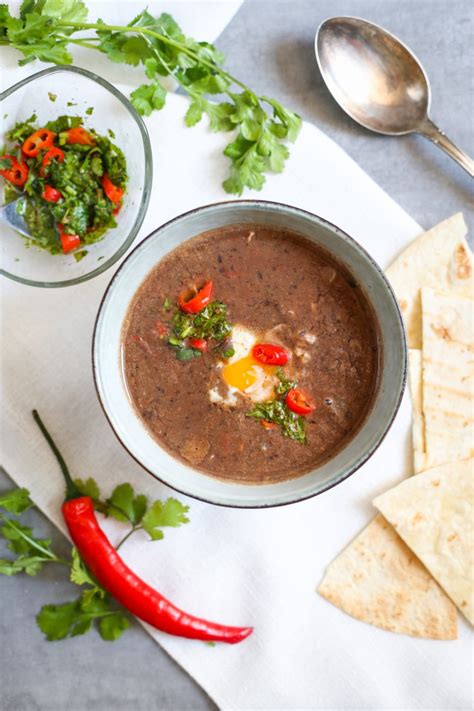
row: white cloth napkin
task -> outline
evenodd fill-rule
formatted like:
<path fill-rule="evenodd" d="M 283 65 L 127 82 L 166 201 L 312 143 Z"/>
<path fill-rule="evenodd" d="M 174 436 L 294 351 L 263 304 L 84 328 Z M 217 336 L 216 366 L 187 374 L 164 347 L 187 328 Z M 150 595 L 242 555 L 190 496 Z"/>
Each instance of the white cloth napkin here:
<path fill-rule="evenodd" d="M 407 396 L 389 434 L 372 459 L 345 483 L 310 501 L 272 510 L 241 511 L 214 507 L 189 499 L 191 524 L 166 533 L 165 540 L 151 544 L 139 533 L 123 546 L 123 557 L 136 572 L 189 612 L 230 624 L 254 625 L 255 633 L 241 645 L 209 647 L 201 643 L 170 637 L 146 626 L 147 631 L 182 665 L 223 709 L 287 711 L 306 709 L 469 709 L 471 702 L 471 633 L 462 619 L 457 642 L 435 642 L 394 635 L 353 620 L 314 593 L 326 566 L 374 514 L 370 500 L 410 472 L 410 408 Z M 80 286 L 60 290 L 32 289 L 3 279 L 2 434 L 3 465 L 19 485 L 28 487 L 35 502 L 60 529 L 66 530 L 59 511 L 64 488 L 59 470 L 29 413 L 36 406 L 58 441 L 75 476 L 94 476 L 106 494 L 117 484 L 126 481 L 153 498 L 174 494 L 149 476 L 123 451 L 102 414 L 93 385 L 90 360 L 92 329 L 101 296 L 114 270 Z M 339 225 L 363 244 L 383 267 L 421 230 L 334 142 L 313 126 L 305 124 L 284 173 L 270 178 L 258 197 L 285 202 L 308 209 Z M 166 110 L 146 120 L 153 144 L 155 180 L 149 210 L 138 240 L 171 217 L 196 206 L 228 198 L 220 186 L 228 168 L 221 152 L 227 136 L 209 133 L 205 124 L 187 130 L 181 122 L 187 100 L 169 95 Z M 108 521 L 103 526 L 113 541 L 120 537 L 120 524 Z"/>

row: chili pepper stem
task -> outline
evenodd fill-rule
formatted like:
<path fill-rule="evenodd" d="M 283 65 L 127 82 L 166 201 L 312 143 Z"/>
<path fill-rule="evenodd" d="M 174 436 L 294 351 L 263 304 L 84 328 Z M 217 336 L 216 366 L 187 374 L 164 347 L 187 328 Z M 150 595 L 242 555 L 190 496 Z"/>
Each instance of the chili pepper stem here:
<path fill-rule="evenodd" d="M 39 415 L 37 410 L 33 410 L 32 413 L 34 419 L 54 454 L 63 474 L 66 484 L 66 500 L 77 498 L 81 496 L 81 494 L 74 483 L 71 475 L 63 457 L 50 434 Z"/>

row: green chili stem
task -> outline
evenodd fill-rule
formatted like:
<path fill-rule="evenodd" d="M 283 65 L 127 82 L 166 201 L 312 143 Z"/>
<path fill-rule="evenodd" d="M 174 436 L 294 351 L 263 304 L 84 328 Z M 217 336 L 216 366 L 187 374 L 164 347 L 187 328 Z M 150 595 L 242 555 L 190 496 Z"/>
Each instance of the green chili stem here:
<path fill-rule="evenodd" d="M 40 417 L 37 411 L 33 409 L 32 414 L 38 426 L 53 452 L 60 467 L 66 482 L 66 500 L 80 497 L 81 494 L 74 483 L 66 463 L 54 441 Z"/>

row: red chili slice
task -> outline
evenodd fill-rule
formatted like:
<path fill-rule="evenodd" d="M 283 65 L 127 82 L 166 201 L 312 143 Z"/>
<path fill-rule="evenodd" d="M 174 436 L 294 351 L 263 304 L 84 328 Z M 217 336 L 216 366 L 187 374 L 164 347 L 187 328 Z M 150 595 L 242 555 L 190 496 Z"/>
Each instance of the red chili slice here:
<path fill-rule="evenodd" d="M 261 420 L 260 419 L 260 423 L 263 428 L 267 430 L 271 430 L 276 428 L 277 427 L 276 423 L 273 423 L 267 420 L 263 420 L 265 419 Z"/>
<path fill-rule="evenodd" d="M 208 349 L 208 343 L 205 339 L 199 338 L 192 338 L 190 339 L 189 340 L 189 346 L 202 352 L 206 352 Z"/>
<path fill-rule="evenodd" d="M 164 338 L 168 333 L 168 329 L 164 323 L 158 320 L 155 324 L 154 326 L 154 330 L 157 335 L 161 338 Z"/>
<path fill-rule="evenodd" d="M 122 208 L 123 204 L 123 201 L 120 201 L 117 205 L 113 210 L 112 212 L 113 216 L 117 216 Z"/>
<path fill-rule="evenodd" d="M 120 202 L 124 194 L 124 190 L 120 187 L 115 185 L 110 179 L 107 173 L 104 173 L 101 180 L 102 187 L 107 198 L 112 202 L 116 204 Z"/>
<path fill-rule="evenodd" d="M 22 148 L 23 153 L 28 157 L 36 157 L 41 150 L 44 150 L 53 146 L 53 142 L 56 135 L 55 133 L 45 128 L 41 128 L 29 136 L 24 142 Z"/>
<path fill-rule="evenodd" d="M 63 251 L 66 254 L 79 247 L 81 243 L 79 235 L 65 233 L 63 225 L 59 222 L 58 229 L 60 238 Z"/>
<path fill-rule="evenodd" d="M 60 149 L 56 147 L 53 147 L 48 150 L 43 159 L 42 164 L 40 170 L 40 176 L 44 177 L 46 169 L 52 160 L 57 159 L 60 163 L 64 161 L 64 156 L 65 158 L 64 152 Z"/>
<path fill-rule="evenodd" d="M 253 357 L 262 364 L 271 365 L 277 365 L 284 366 L 289 360 L 288 352 L 281 346 L 273 344 L 256 344 L 252 350 Z"/>
<path fill-rule="evenodd" d="M 212 281 L 207 281 L 202 288 L 197 291 L 195 290 L 186 290 L 179 295 L 178 302 L 180 309 L 186 313 L 193 314 L 199 313 L 201 311 L 210 303 L 212 294 L 213 286 Z"/>
<path fill-rule="evenodd" d="M 55 188 L 49 185 L 45 185 L 42 195 L 43 199 L 49 202 L 56 203 L 63 197 L 61 192 Z"/>
<path fill-rule="evenodd" d="M 26 163 L 19 163 L 13 155 L 5 154 L 0 156 L 0 160 L 8 159 L 11 163 L 11 168 L 0 169 L 0 174 L 7 180 L 15 186 L 20 187 L 24 185 L 28 177 L 28 168 Z"/>
<path fill-rule="evenodd" d="M 91 134 L 87 131 L 81 126 L 80 126 L 69 129 L 65 132 L 67 136 L 66 140 L 68 144 L 92 145 L 96 144 Z"/>
<path fill-rule="evenodd" d="M 313 399 L 306 391 L 296 388 L 292 388 L 285 397 L 285 402 L 289 409 L 299 415 L 305 416 L 316 410 L 316 405 Z"/>

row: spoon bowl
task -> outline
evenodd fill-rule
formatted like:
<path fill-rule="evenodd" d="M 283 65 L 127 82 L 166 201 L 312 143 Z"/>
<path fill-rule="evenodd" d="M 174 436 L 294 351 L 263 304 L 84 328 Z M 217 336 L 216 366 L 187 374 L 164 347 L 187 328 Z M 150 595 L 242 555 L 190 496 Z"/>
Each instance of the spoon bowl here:
<path fill-rule="evenodd" d="M 356 17 L 334 17 L 323 22 L 316 33 L 315 50 L 319 69 L 330 92 L 341 107 L 349 116 L 366 128 L 385 135 L 397 136 L 417 132 L 430 139 L 461 165 L 470 175 L 474 176 L 474 161 L 450 141 L 428 117 L 431 97 L 430 87 L 427 75 L 418 59 L 400 40 L 379 26 Z"/>

